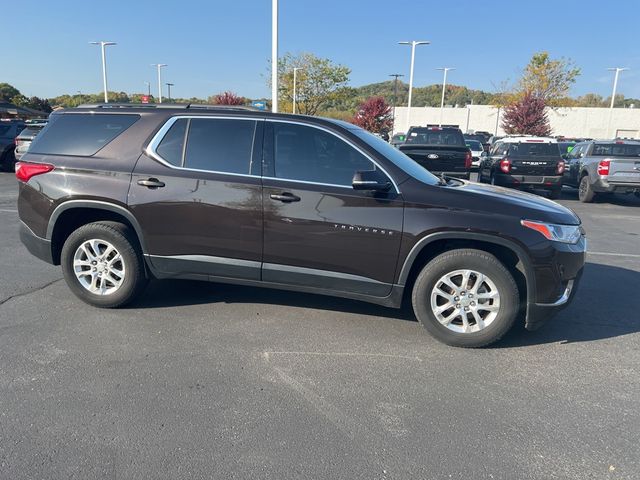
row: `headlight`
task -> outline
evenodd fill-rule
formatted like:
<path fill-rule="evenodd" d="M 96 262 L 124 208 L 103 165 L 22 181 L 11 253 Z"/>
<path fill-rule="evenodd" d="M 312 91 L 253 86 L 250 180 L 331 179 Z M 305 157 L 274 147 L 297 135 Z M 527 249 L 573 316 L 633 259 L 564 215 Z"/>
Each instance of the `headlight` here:
<path fill-rule="evenodd" d="M 552 224 L 543 222 L 526 220 L 521 220 L 521 224 L 526 227 L 537 231 L 549 240 L 570 244 L 574 244 L 578 242 L 581 236 L 581 229 L 579 225 L 566 225 Z"/>

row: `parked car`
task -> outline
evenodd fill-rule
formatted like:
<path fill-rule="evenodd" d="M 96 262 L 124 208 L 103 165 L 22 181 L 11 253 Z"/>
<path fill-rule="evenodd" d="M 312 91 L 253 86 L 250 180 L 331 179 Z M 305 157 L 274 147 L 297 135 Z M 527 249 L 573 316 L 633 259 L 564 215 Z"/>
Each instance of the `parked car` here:
<path fill-rule="evenodd" d="M 400 145 L 404 143 L 406 139 L 406 135 L 403 133 L 399 133 L 393 135 L 390 142 L 392 146 L 396 146 Z"/>
<path fill-rule="evenodd" d="M 28 149 L 36 135 L 43 129 L 46 124 L 46 120 L 41 122 L 33 122 L 27 123 L 25 127 L 15 139 L 15 146 L 16 144 L 14 155 L 16 160 L 20 160 L 22 156 Z"/>
<path fill-rule="evenodd" d="M 411 127 L 407 133 L 406 142 L 398 147 L 401 151 L 434 174 L 460 178 L 469 179 L 472 161 L 471 151 L 466 145 L 462 133 L 458 127 L 452 127 L 429 126 L 425 127 Z"/>
<path fill-rule="evenodd" d="M 465 133 L 463 136 L 465 141 L 470 140 L 474 140 L 480 142 L 483 147 L 485 151 L 488 151 L 490 146 L 489 140 L 491 136 L 489 135 L 485 135 L 485 132 L 477 132 L 473 133 Z"/>
<path fill-rule="evenodd" d="M 405 290 L 411 292 L 414 311 L 421 324 L 439 340 L 455 346 L 478 347 L 495 342 L 523 316 L 527 329 L 534 329 L 573 298 L 585 262 L 585 238 L 580 219 L 567 208 L 525 193 L 505 195 L 494 187 L 435 176 L 388 143 L 351 124 L 335 120 L 258 111 L 247 107 L 197 106 L 141 106 L 111 104 L 86 106 L 55 112 L 16 167 L 21 240 L 32 254 L 52 264 L 60 264 L 68 286 L 81 300 L 98 307 L 120 307 L 138 298 L 150 278 L 181 278 L 266 287 L 344 297 L 400 308 Z"/>
<path fill-rule="evenodd" d="M 550 197 L 554 199 L 560 198 L 565 163 L 561 156 L 555 139 L 544 137 L 505 137 L 496 142 L 489 153 L 482 156 L 478 175 L 479 182 L 509 187 L 527 189 L 543 189 L 548 191 Z"/>
<path fill-rule="evenodd" d="M 472 160 L 471 164 L 472 168 L 478 168 L 480 163 L 480 157 L 484 151 L 484 147 L 483 147 L 482 143 L 476 140 L 466 140 L 465 138 L 465 143 L 467 147 L 471 150 Z"/>
<path fill-rule="evenodd" d="M 591 202 L 599 195 L 609 193 L 633 193 L 640 198 L 640 141 L 615 139 L 607 141 L 589 141 L 576 144 L 569 154 L 565 155 L 567 166 L 564 175 L 564 183 L 578 188 L 578 197 L 581 202 Z"/>
<path fill-rule="evenodd" d="M 8 171 L 12 171 L 15 163 L 14 151 L 16 138 L 25 127 L 25 123 L 23 120 L 5 119 L 0 119 L 0 169 Z"/>

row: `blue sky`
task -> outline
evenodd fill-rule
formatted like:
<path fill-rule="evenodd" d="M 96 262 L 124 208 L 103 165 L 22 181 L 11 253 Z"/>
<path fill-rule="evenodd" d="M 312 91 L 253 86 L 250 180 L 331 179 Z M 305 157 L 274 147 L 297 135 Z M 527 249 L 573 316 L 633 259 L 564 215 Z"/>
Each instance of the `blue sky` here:
<path fill-rule="evenodd" d="M 640 43 L 637 39 L 640 4 L 638 0 L 599 2 L 589 0 L 517 1 L 416 0 L 409 2 L 370 0 L 280 0 L 280 53 L 308 51 L 351 67 L 351 86 L 387 80 L 390 73 L 403 73 L 408 81 L 410 47 L 396 45 L 401 40 L 431 40 L 431 45 L 418 47 L 416 55 L 415 86 L 441 82 L 441 73 L 434 69 L 445 65 L 457 68 L 449 75 L 450 83 L 491 91 L 504 80 L 515 80 L 534 52 L 547 49 L 553 57 L 569 57 L 583 70 L 571 94 L 580 95 L 589 92 L 610 95 L 613 77 L 606 67 L 621 66 L 632 68 L 621 75 L 618 92 L 640 99 Z M 252 98 L 271 95 L 265 83 L 271 38 L 271 0 L 197 1 L 61 1 L 38 2 L 27 16 L 21 2 L 2 2 L 4 47 L 0 51 L 0 82 L 11 83 L 27 95 L 49 97 L 64 93 L 102 91 L 99 47 L 88 45 L 89 40 L 115 40 L 119 45 L 108 49 L 109 90 L 145 92 L 144 81 L 151 81 L 154 94 L 158 86 L 151 63 L 168 63 L 163 72 L 163 82 L 173 82 L 172 97 L 205 97 L 227 89 Z"/>

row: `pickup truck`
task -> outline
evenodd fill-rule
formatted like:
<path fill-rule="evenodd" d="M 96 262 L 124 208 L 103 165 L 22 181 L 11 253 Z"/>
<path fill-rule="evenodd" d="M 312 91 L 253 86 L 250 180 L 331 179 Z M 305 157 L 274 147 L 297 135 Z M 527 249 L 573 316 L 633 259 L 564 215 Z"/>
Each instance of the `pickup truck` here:
<path fill-rule="evenodd" d="M 640 141 L 626 140 L 618 140 L 604 141 L 587 141 L 576 144 L 572 150 L 564 156 L 567 166 L 564 175 L 564 183 L 578 188 L 579 201 L 587 203 L 592 202 L 599 194 L 614 193 L 633 193 L 640 198 Z"/>
<path fill-rule="evenodd" d="M 460 178 L 469 180 L 472 163 L 472 152 L 466 144 L 460 128 L 450 127 L 428 126 L 426 127 L 410 127 L 404 144 L 397 146 L 401 151 L 434 174 Z"/>

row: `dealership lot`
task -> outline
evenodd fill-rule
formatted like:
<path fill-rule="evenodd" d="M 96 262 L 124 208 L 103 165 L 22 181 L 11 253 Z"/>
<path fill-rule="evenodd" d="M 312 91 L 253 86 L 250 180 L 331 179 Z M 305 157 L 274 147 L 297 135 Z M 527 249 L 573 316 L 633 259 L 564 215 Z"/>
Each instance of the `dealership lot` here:
<path fill-rule="evenodd" d="M 640 198 L 622 196 L 588 205 L 578 203 L 575 191 L 566 189 L 561 202 L 579 213 L 587 230 L 590 252 L 584 278 L 573 304 L 538 333 L 516 329 L 494 348 L 479 350 L 453 349 L 436 342 L 419 328 L 408 308 L 398 311 L 342 299 L 242 287 L 191 282 L 153 283 L 141 301 L 126 310 L 99 310 L 83 304 L 69 292 L 58 269 L 31 257 L 19 242 L 15 178 L 10 174 L 0 174 L 0 478 L 466 478 L 638 478 L 640 474 L 640 228 Z"/>

